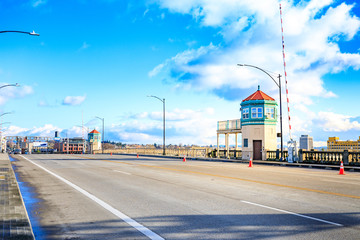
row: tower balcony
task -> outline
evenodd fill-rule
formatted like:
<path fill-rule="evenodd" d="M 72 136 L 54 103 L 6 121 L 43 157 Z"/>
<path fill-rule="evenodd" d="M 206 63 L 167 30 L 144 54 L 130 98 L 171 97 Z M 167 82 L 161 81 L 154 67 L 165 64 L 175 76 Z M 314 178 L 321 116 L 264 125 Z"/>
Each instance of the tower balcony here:
<path fill-rule="evenodd" d="M 241 133 L 241 123 L 240 119 L 235 119 L 233 120 L 218 121 L 217 123 L 217 133 Z"/>

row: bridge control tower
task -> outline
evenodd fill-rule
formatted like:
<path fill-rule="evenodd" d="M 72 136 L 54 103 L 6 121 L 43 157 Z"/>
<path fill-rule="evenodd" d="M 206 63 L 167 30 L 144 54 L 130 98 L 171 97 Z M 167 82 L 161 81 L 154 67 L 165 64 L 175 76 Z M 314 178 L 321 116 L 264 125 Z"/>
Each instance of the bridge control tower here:
<path fill-rule="evenodd" d="M 251 158 L 255 160 L 266 160 L 266 154 L 264 150 L 277 150 L 277 136 L 276 132 L 277 116 L 277 104 L 275 100 L 260 90 L 260 86 L 258 86 L 258 90 L 242 101 L 241 106 L 241 120 L 242 142 L 242 159 L 248 160 Z"/>

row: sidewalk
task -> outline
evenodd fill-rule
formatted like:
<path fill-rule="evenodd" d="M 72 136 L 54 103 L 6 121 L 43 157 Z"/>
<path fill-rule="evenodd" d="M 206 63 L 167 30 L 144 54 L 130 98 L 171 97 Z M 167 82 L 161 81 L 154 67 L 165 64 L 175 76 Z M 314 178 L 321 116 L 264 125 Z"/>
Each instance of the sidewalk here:
<path fill-rule="evenodd" d="M 23 202 L 14 172 L 11 165 L 8 155 L 0 152 L 0 239 L 15 239 L 30 240 L 34 239 L 29 219 L 24 206 Z"/>

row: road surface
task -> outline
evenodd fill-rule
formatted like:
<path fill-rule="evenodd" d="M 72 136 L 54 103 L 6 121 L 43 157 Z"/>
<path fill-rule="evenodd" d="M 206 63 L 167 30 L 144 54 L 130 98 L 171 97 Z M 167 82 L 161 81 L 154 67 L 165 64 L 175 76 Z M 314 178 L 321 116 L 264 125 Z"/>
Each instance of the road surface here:
<path fill-rule="evenodd" d="M 26 203 L 35 233 L 36 239 L 200 239 L 360 239 L 360 174 L 347 172 L 341 176 L 336 171 L 256 165 L 250 169 L 247 164 L 198 161 L 189 161 L 184 162 L 180 159 L 166 159 L 162 158 L 113 155 L 39 155 L 15 156 L 19 160 L 13 163 L 20 178 L 31 190 L 32 197 Z"/>

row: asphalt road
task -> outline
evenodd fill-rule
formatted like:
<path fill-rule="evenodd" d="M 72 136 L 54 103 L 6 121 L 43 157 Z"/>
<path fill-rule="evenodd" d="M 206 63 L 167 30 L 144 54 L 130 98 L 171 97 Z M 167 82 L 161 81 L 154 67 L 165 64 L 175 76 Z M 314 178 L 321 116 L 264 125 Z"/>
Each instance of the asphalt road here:
<path fill-rule="evenodd" d="M 337 171 L 267 166 L 256 166 L 249 168 L 246 164 L 197 161 L 184 161 L 177 159 L 169 159 L 111 155 L 57 155 L 32 155 L 16 156 L 19 161 L 13 162 L 22 182 L 33 190 L 27 204 L 36 239 L 210 239 L 360 239 L 360 173 L 348 173 L 339 176 Z"/>

